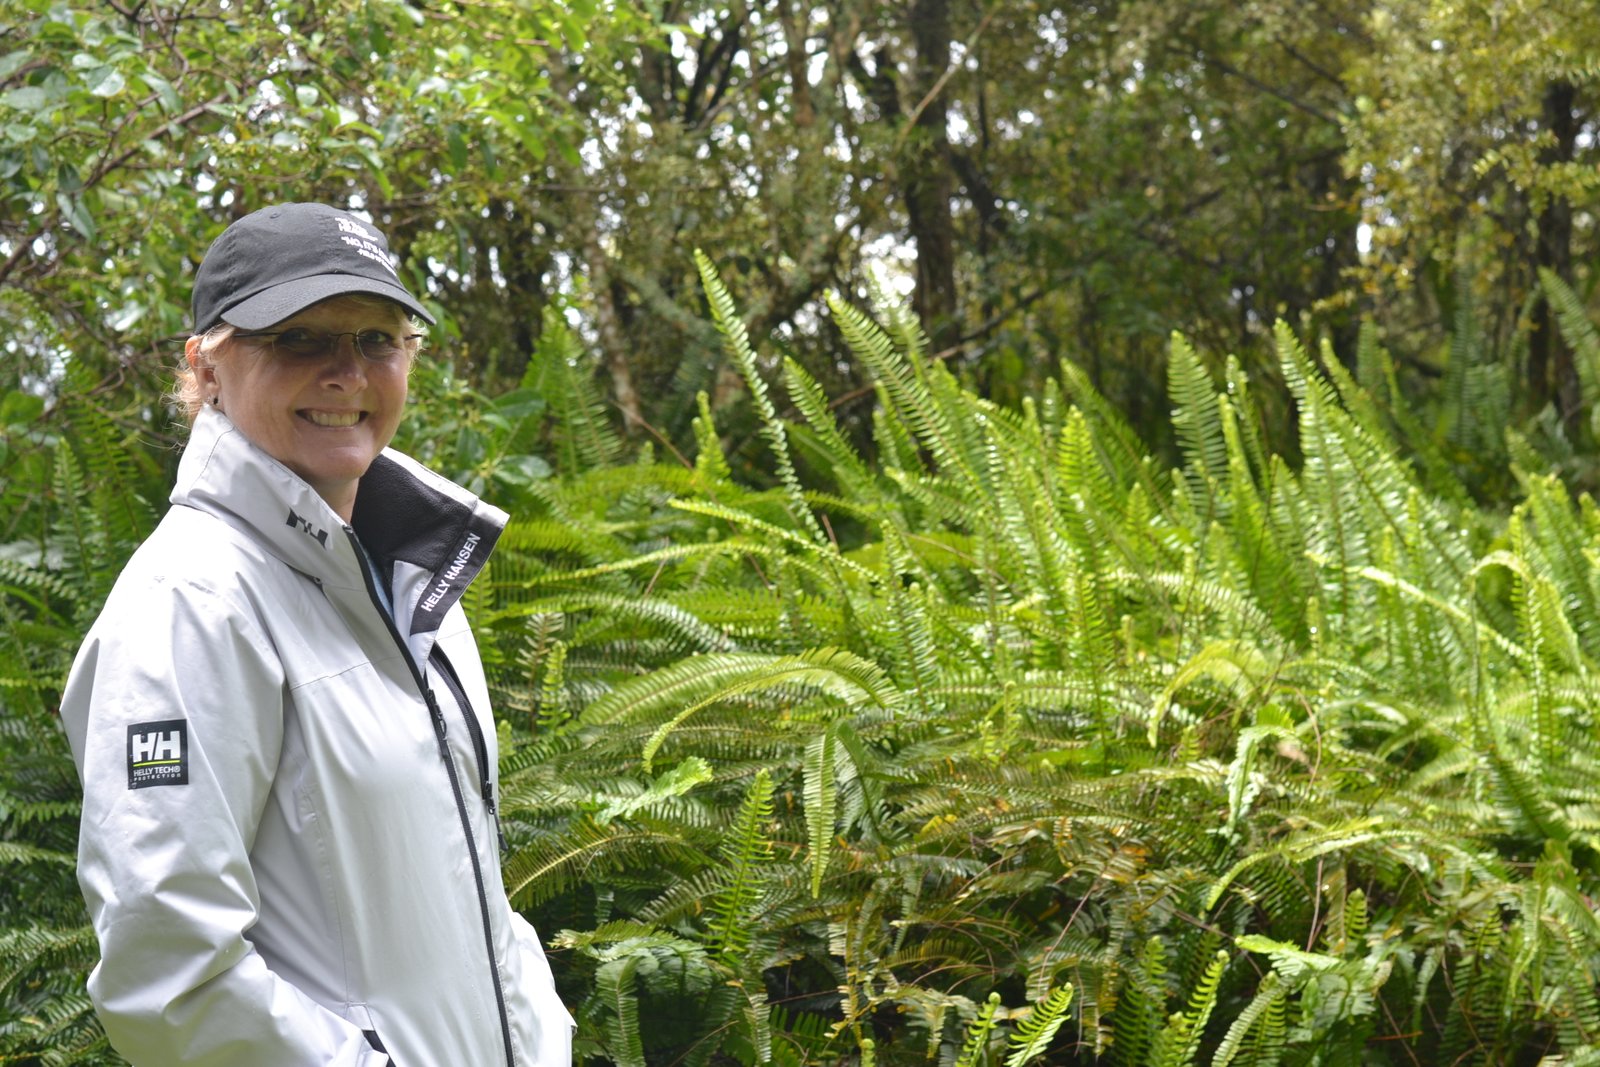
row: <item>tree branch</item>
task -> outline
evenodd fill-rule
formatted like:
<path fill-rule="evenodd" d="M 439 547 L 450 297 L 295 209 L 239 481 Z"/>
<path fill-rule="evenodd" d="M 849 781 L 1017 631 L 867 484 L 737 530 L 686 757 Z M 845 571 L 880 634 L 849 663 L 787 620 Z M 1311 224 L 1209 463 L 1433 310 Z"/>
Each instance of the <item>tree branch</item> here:
<path fill-rule="evenodd" d="M 143 139 L 114 158 L 103 158 L 83 184 L 87 189 L 101 182 L 109 173 L 123 166 L 140 153 L 145 141 L 170 137 L 175 130 L 184 129 L 204 115 L 213 107 L 225 101 L 227 96 L 220 94 L 190 109 L 174 119 L 170 120 L 148 138 Z M 0 265 L 0 285 L 4 284 L 37 240 L 60 222 L 60 210 L 52 206 L 41 217 L 40 223 L 29 236 L 19 242 L 5 262 Z"/>
<path fill-rule="evenodd" d="M 1207 54 L 1202 49 L 1190 44 L 1189 53 L 1193 58 L 1227 76 L 1234 77 L 1267 94 L 1330 125 L 1341 126 L 1341 120 L 1302 100 L 1265 83 L 1228 63 Z"/>
<path fill-rule="evenodd" d="M 898 153 L 901 149 L 907 136 L 922 114 L 939 95 L 959 68 L 959 64 L 949 63 L 947 57 L 947 65 L 945 70 L 921 100 L 914 106 L 902 127 L 893 147 L 893 152 Z M 965 43 L 965 50 L 970 53 L 994 16 L 995 9 L 986 12 Z"/>

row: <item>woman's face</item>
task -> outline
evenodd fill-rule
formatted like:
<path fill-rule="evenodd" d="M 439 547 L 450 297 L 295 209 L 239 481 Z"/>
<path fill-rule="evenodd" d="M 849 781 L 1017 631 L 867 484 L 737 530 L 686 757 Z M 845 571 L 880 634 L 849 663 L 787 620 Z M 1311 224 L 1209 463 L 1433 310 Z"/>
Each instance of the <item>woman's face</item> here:
<path fill-rule="evenodd" d="M 247 438 L 304 479 L 347 523 L 351 517 L 358 480 L 396 432 L 406 399 L 410 359 L 406 353 L 383 361 L 370 360 L 357 351 L 353 337 L 344 336 L 321 358 L 294 357 L 276 352 L 268 339 L 237 338 L 229 342 L 224 356 L 213 366 L 196 368 L 207 396 L 218 396 L 220 409 Z M 272 326 L 269 333 L 301 328 L 327 334 L 380 330 L 400 338 L 411 332 L 409 320 L 397 305 L 332 297 Z"/>

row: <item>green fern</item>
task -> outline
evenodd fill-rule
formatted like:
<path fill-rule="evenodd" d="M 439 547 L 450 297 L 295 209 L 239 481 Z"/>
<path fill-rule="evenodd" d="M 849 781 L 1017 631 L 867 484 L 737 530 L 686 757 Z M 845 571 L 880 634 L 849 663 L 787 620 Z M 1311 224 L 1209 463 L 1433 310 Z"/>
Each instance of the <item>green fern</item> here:
<path fill-rule="evenodd" d="M 733 302 L 709 258 L 697 248 L 695 260 L 714 320 L 723 338 L 725 350 L 743 377 L 761 421 L 761 431 L 777 463 L 780 482 L 787 493 L 790 514 L 805 527 L 810 536 L 820 543 L 826 540 L 825 534 L 804 499 L 804 494 L 790 455 L 787 435 L 770 400 L 767 387 L 757 368 L 757 359 Z"/>
<path fill-rule="evenodd" d="M 838 785 L 834 770 L 835 753 L 837 741 L 832 727 L 819 732 L 807 742 L 804 766 L 804 794 L 810 856 L 812 896 L 819 896 L 831 853 L 836 826 L 838 799 Z"/>
<path fill-rule="evenodd" d="M 1286 998 L 1282 980 L 1274 970 L 1264 977 L 1254 997 L 1237 1015 L 1217 1047 L 1211 1067 L 1226 1067 L 1237 1062 L 1244 1067 L 1273 1067 L 1280 1062 L 1286 1042 L 1286 1029 L 1284 1015 Z"/>
<path fill-rule="evenodd" d="M 1010 1046 L 1005 1062 L 1005 1067 L 1021 1067 L 1028 1062 L 1045 1054 L 1060 1027 L 1066 1020 L 1066 1013 L 1073 997 L 1073 987 L 1069 984 L 1061 987 L 1033 1006 L 1028 1016 L 1019 1023 L 1009 1040 Z"/>
<path fill-rule="evenodd" d="M 1227 489 L 1230 472 L 1227 444 L 1223 432 L 1219 402 L 1210 378 L 1193 349 L 1181 335 L 1174 333 L 1171 338 L 1168 357 L 1169 396 L 1174 407 L 1172 421 L 1187 463 L 1183 474 L 1191 508 L 1196 514 L 1212 518 L 1225 518 L 1229 499 Z"/>
<path fill-rule="evenodd" d="M 1002 1003 L 999 993 L 991 993 L 967 1029 L 966 1036 L 960 1053 L 955 1062 L 955 1067 L 979 1067 L 986 1062 L 989 1043 L 997 1024 L 995 1017 Z"/>
<path fill-rule="evenodd" d="M 723 847 L 726 866 L 725 884 L 709 904 L 710 924 L 706 942 L 718 956 L 733 965 L 748 951 L 751 942 L 753 913 L 761 895 L 763 879 L 762 867 L 772 859 L 772 846 L 766 835 L 766 826 L 773 816 L 772 800 L 774 787 L 770 774 L 764 769 L 757 773 L 740 807 Z"/>
<path fill-rule="evenodd" d="M 1218 952 L 1191 994 L 1187 1011 L 1173 1014 L 1151 1044 L 1150 1061 L 1152 1067 L 1190 1067 L 1195 1061 L 1205 1028 L 1216 1005 L 1223 972 L 1228 962 L 1228 953 Z"/>
<path fill-rule="evenodd" d="M 523 379 L 523 387 L 542 397 L 554 416 L 554 437 L 558 470 L 568 474 L 616 463 L 622 455 L 622 443 L 612 427 L 585 356 L 558 308 L 547 308 L 542 318 L 539 339 Z"/>
<path fill-rule="evenodd" d="M 1564 279 L 1550 269 L 1540 267 L 1539 278 L 1545 298 L 1553 309 L 1563 338 L 1573 350 L 1575 364 L 1578 370 L 1584 405 L 1593 413 L 1600 402 L 1600 330 L 1590 318 L 1583 302 Z"/>

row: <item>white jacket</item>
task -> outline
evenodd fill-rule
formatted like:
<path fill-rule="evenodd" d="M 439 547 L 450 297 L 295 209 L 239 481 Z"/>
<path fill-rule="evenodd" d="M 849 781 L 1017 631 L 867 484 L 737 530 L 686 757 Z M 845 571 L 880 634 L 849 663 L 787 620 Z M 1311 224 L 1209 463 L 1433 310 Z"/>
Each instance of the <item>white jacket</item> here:
<path fill-rule="evenodd" d="M 114 1046 L 139 1067 L 382 1067 L 568 1067 L 572 1028 L 534 931 L 507 903 L 497 861 L 495 730 L 478 650 L 458 601 L 502 530 L 506 515 L 397 452 L 385 451 L 361 480 L 351 528 L 307 484 L 246 440 L 221 413 L 201 411 L 184 453 L 168 514 L 127 565 L 78 655 L 61 710 L 84 789 L 78 875 L 103 952 L 88 989 Z M 385 582 L 393 619 L 381 609 L 372 559 L 393 561 Z"/>

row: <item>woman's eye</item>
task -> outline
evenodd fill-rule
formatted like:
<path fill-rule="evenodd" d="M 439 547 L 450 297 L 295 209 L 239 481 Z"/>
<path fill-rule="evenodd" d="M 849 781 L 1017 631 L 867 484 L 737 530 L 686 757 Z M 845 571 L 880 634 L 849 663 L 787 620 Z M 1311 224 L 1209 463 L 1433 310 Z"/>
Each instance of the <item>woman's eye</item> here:
<path fill-rule="evenodd" d="M 359 344 L 364 348 L 368 346 L 392 346 L 395 342 L 393 335 L 383 330 L 370 329 L 361 331 L 357 338 Z"/>
<path fill-rule="evenodd" d="M 293 328 L 281 332 L 276 339 L 276 344 L 281 347 L 293 351 L 306 351 L 323 348 L 322 338 L 313 331 L 302 328 Z"/>

